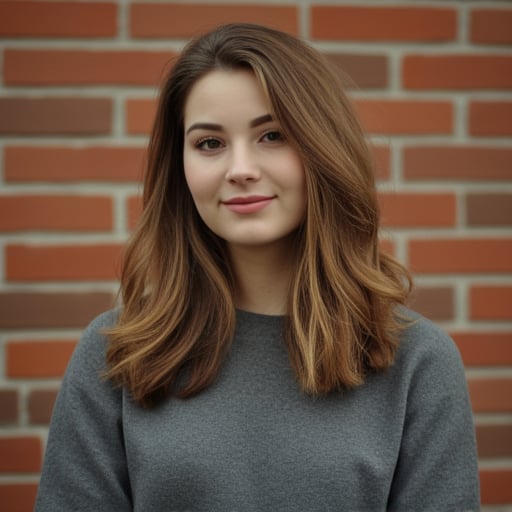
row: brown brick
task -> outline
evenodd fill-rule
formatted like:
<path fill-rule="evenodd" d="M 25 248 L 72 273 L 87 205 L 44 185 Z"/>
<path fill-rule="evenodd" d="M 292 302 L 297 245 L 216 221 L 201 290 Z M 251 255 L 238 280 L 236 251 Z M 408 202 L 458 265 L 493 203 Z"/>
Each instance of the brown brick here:
<path fill-rule="evenodd" d="M 508 378 L 475 378 L 469 379 L 468 384 L 472 404 L 474 412 L 502 412 L 512 413 L 512 379 Z"/>
<path fill-rule="evenodd" d="M 9 378 L 43 378 L 62 377 L 77 342 L 69 340 L 24 340 L 22 341 L 12 341 L 7 343 L 6 348 L 7 363 L 6 368 L 6 373 Z"/>
<path fill-rule="evenodd" d="M 5 179 L 10 182 L 73 182 L 92 181 L 111 182 L 142 181 L 146 152 L 143 147 L 126 147 L 122 146 L 108 147 L 96 146 L 80 148 L 75 148 L 60 146 L 7 146 L 4 150 L 4 169 Z"/>
<path fill-rule="evenodd" d="M 454 302 L 453 289 L 450 287 L 420 287 L 415 289 L 411 297 L 411 307 L 426 317 L 433 320 L 440 321 L 445 321 L 453 319 L 454 315 Z"/>
<path fill-rule="evenodd" d="M 512 424 L 506 424 L 502 425 L 478 425 L 476 428 L 477 444 L 479 457 L 487 458 L 491 457 L 495 458 L 512 457 Z"/>
<path fill-rule="evenodd" d="M 40 470 L 42 459 L 42 452 L 41 439 L 34 437 L 4 437 L 0 438 L 0 472 L 17 473 L 34 473 Z"/>
<path fill-rule="evenodd" d="M 57 327 L 83 328 L 96 316 L 102 312 L 113 307 L 114 303 L 114 295 L 106 292 L 87 292 L 79 293 L 63 292 L 59 293 L 55 292 L 0 292 L 0 328 L 9 329 L 23 328 L 21 329 Z"/>
<path fill-rule="evenodd" d="M 371 148 L 373 152 L 374 163 L 375 169 L 376 178 L 379 180 L 387 180 L 390 178 L 391 168 L 391 157 L 390 150 L 389 146 L 379 146 L 373 145 Z"/>
<path fill-rule="evenodd" d="M 465 365 L 470 366 L 512 366 L 512 332 L 455 332 L 451 334 L 459 349 Z"/>
<path fill-rule="evenodd" d="M 497 136 L 512 135 L 512 102 L 498 101 L 471 101 L 469 107 L 469 134 L 476 136 Z"/>
<path fill-rule="evenodd" d="M 50 195 L 17 195 L 15 196 L 0 196 L 0 230 L 9 232 L 16 231 L 39 231 L 43 230 L 60 231 L 104 231 L 111 230 L 113 225 L 113 206 L 111 197 L 89 197 L 72 195 L 68 196 Z"/>
<path fill-rule="evenodd" d="M 416 147 L 405 147 L 403 157 L 404 175 L 407 180 L 459 180 L 482 181 L 507 181 L 512 179 L 512 149 L 500 147 L 438 146 L 420 146 Z"/>
<path fill-rule="evenodd" d="M 470 13 L 470 40 L 475 43 L 504 44 L 512 44 L 512 9 L 494 9 L 473 9 Z"/>
<path fill-rule="evenodd" d="M 408 89 L 461 89 L 465 90 L 476 89 L 508 89 L 512 87 L 512 56 L 486 54 L 486 55 L 413 55 L 404 57 L 402 69 L 404 87 Z"/>
<path fill-rule="evenodd" d="M 6 277 L 7 281 L 88 280 L 118 280 L 119 268 L 121 261 L 121 244 L 111 244 L 46 246 L 38 245 L 7 245 L 6 250 Z"/>
<path fill-rule="evenodd" d="M 473 320 L 512 320 L 512 286 L 495 286 L 473 285 L 470 290 L 470 318 Z"/>
<path fill-rule="evenodd" d="M 32 425 L 37 424 L 48 425 L 51 419 L 53 409 L 58 391 L 53 389 L 54 390 L 35 390 L 30 393 L 28 402 L 29 416 L 29 421 Z"/>
<path fill-rule="evenodd" d="M 451 134 L 453 129 L 453 108 L 451 102 L 445 101 L 416 100 L 366 99 L 358 99 L 353 102 L 367 131 L 376 134 L 388 134 L 392 135 L 407 134 L 415 135 L 424 134 Z"/>
<path fill-rule="evenodd" d="M 117 7 L 114 2 L 38 1 L 4 1 L 0 2 L 0 34 L 5 37 L 44 37 L 59 38 L 63 37 L 84 38 L 111 37 L 117 34 Z"/>
<path fill-rule="evenodd" d="M 27 483 L 9 483 L 5 482 L 0 484 L 0 503 L 5 504 L 9 504 L 10 508 L 5 512 L 33 512 L 35 503 L 38 485 L 37 482 Z"/>
<path fill-rule="evenodd" d="M 512 225 L 512 193 L 468 193 L 466 200 L 467 222 L 468 226 L 508 226 Z"/>
<path fill-rule="evenodd" d="M 154 86 L 160 84 L 163 76 L 170 66 L 171 59 L 175 54 L 168 52 L 144 51 L 73 50 L 59 50 L 7 49 L 4 53 L 4 79 L 6 84 L 12 85 L 133 85 Z"/>
<path fill-rule="evenodd" d="M 132 37 L 139 38 L 188 38 L 204 32 L 218 25 L 233 22 L 250 22 L 270 26 L 297 35 L 298 31 L 298 14 L 296 6 L 277 5 L 248 5 L 240 3 L 234 4 L 200 4 L 136 2 L 130 5 L 130 32 Z"/>
<path fill-rule="evenodd" d="M 454 226 L 455 222 L 456 207 L 455 196 L 449 193 L 387 193 L 381 192 L 379 195 L 382 222 L 383 226 L 392 227 L 447 227 Z"/>
<path fill-rule="evenodd" d="M 130 230 L 134 229 L 140 217 L 142 210 L 142 198 L 139 194 L 138 196 L 132 196 L 128 198 L 126 206 L 128 214 L 127 216 L 128 220 L 128 226 Z"/>
<path fill-rule="evenodd" d="M 512 470 L 508 469 L 481 469 L 480 473 L 481 501 L 483 505 L 491 505 L 508 504 L 512 502 Z"/>
<path fill-rule="evenodd" d="M 37 134 L 41 135 L 74 134 L 105 134 L 111 132 L 111 100 L 102 98 L 36 98 L 2 97 L 0 101 L 0 134 L 22 135 Z"/>
<path fill-rule="evenodd" d="M 409 262 L 413 272 L 424 273 L 500 273 L 512 271 L 512 239 L 443 239 L 409 240 Z"/>
<path fill-rule="evenodd" d="M 456 36 L 456 14 L 454 9 L 421 7 L 369 6 L 360 7 L 350 6 L 311 6 L 311 34 L 314 39 L 353 41 L 453 41 Z"/>
<path fill-rule="evenodd" d="M 19 419 L 18 394 L 18 391 L 14 389 L 0 389 L 0 425 L 17 423 Z"/>
<path fill-rule="evenodd" d="M 346 75 L 345 82 L 347 87 L 353 87 L 354 85 L 358 88 L 387 88 L 389 83 L 388 74 L 388 57 L 383 55 L 345 54 L 327 53 L 326 55 L 331 62 L 342 71 L 343 75 Z"/>

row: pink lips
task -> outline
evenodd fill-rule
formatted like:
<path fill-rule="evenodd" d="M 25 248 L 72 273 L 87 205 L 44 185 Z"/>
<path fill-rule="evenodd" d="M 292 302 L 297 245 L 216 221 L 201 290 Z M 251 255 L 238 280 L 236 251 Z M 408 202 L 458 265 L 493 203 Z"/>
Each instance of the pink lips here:
<path fill-rule="evenodd" d="M 244 214 L 255 213 L 261 210 L 271 203 L 275 196 L 248 196 L 246 197 L 235 197 L 223 202 L 224 205 L 230 210 L 236 213 Z"/>

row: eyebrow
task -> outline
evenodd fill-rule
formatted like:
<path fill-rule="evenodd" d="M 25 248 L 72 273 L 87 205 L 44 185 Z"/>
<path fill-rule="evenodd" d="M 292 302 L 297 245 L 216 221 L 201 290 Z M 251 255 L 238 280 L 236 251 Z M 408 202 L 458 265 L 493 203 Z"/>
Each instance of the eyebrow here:
<path fill-rule="evenodd" d="M 186 132 L 187 136 L 191 131 L 201 129 L 205 130 L 220 131 L 223 129 L 222 125 L 213 123 L 199 122 L 191 125 Z M 249 124 L 250 127 L 253 128 L 271 121 L 274 119 L 270 114 L 266 114 L 253 119 Z"/>

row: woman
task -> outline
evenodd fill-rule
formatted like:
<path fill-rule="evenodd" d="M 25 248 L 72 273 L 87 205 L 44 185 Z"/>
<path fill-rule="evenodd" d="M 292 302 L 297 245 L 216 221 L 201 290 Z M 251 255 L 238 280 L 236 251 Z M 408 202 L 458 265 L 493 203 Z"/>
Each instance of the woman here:
<path fill-rule="evenodd" d="M 90 325 L 72 358 L 54 411 L 36 511 L 93 510 L 97 511 L 406 510 L 478 510 L 478 481 L 472 416 L 460 357 L 451 340 L 432 324 L 404 307 L 411 283 L 405 269 L 379 249 L 377 204 L 371 158 L 361 129 L 336 75 L 318 53 L 291 36 L 258 25 L 234 24 L 221 27 L 188 44 L 164 84 L 151 139 L 141 221 L 127 248 L 122 277 L 122 309 L 103 314 Z"/>

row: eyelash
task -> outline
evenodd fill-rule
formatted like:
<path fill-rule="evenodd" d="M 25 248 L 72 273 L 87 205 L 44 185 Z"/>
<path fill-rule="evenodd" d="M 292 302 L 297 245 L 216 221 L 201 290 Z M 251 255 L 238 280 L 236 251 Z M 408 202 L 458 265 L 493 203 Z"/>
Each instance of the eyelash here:
<path fill-rule="evenodd" d="M 222 141 L 215 137 L 209 136 L 199 139 L 194 145 L 198 149 L 202 151 L 214 151 L 220 147 L 208 148 L 204 145 L 210 142 L 216 142 L 222 145 Z M 270 140 L 267 142 L 272 143 L 270 144 L 283 142 L 285 140 L 283 134 L 278 130 L 269 130 L 262 135 L 259 140 L 262 141 L 266 137 L 271 134 L 278 134 L 278 140 Z"/>

